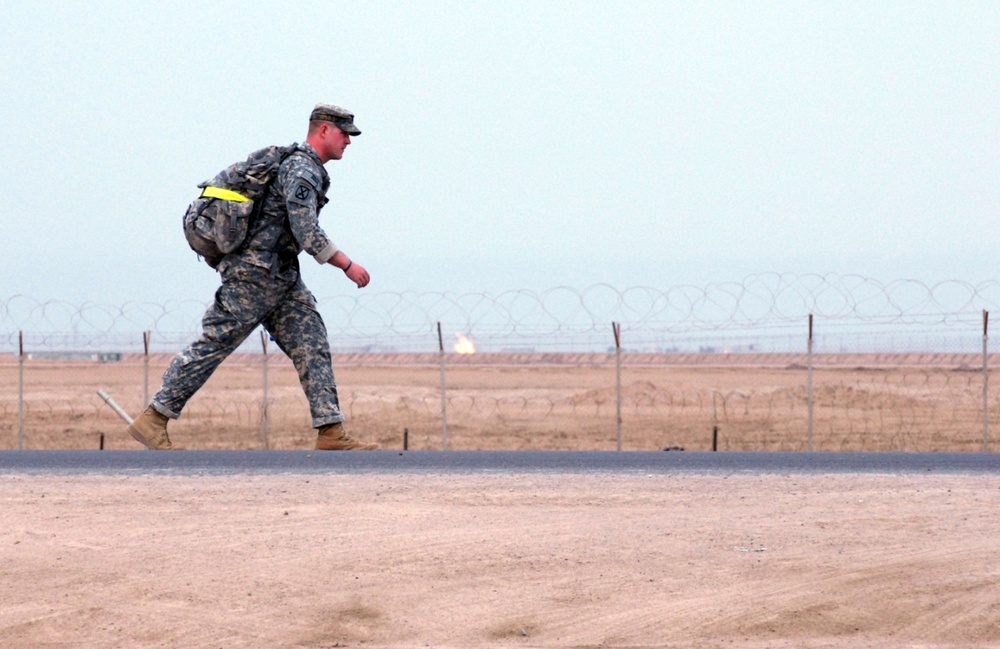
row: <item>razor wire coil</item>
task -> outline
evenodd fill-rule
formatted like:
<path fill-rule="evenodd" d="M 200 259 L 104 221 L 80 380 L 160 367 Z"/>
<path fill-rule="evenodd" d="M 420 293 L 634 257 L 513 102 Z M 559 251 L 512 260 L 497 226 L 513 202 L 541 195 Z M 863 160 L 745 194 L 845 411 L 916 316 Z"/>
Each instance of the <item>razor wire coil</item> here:
<path fill-rule="evenodd" d="M 994 310 L 1000 302 L 1000 281 L 973 282 L 950 280 L 930 284 L 910 279 L 885 282 L 859 275 L 761 273 L 736 281 L 695 286 L 687 284 L 661 288 L 638 286 L 622 289 L 600 283 L 580 289 L 562 286 L 540 291 L 521 289 L 493 293 L 393 292 L 322 296 L 317 301 L 334 347 L 363 351 L 424 349 L 438 322 L 447 333 L 468 335 L 492 350 L 547 347 L 548 349 L 607 349 L 611 322 L 618 322 L 630 344 L 669 351 L 680 340 L 689 347 L 705 340 L 756 340 L 758 345 L 781 347 L 786 339 L 799 340 L 803 321 L 810 313 L 822 322 L 823 335 L 846 337 L 922 337 L 965 335 L 971 340 L 984 311 Z M 85 302 L 81 304 L 16 295 L 0 299 L 0 350 L 16 350 L 25 335 L 32 346 L 55 349 L 120 349 L 134 352 L 144 331 L 151 332 L 154 346 L 162 351 L 186 344 L 200 329 L 201 318 L 209 303 L 200 301 L 129 302 L 119 305 Z"/>

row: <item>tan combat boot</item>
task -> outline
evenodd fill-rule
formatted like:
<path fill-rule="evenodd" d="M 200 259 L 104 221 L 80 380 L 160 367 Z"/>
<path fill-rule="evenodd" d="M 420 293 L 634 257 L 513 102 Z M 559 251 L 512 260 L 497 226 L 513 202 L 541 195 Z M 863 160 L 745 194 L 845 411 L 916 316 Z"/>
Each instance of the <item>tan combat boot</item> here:
<path fill-rule="evenodd" d="M 318 450 L 374 450 L 380 448 L 380 445 L 376 443 L 363 443 L 353 438 L 345 431 L 342 423 L 337 423 L 320 428 L 315 449 Z"/>
<path fill-rule="evenodd" d="M 127 429 L 130 435 L 149 449 L 154 450 L 182 450 L 182 448 L 171 443 L 167 433 L 167 426 L 168 418 L 157 411 L 150 405 Z"/>

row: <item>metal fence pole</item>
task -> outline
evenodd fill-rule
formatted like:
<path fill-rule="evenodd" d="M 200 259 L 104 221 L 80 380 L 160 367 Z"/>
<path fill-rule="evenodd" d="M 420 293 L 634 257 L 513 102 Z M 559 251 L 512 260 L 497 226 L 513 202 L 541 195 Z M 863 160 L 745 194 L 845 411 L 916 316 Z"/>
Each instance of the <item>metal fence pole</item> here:
<path fill-rule="evenodd" d="M 982 446 L 983 452 L 987 452 L 989 448 L 989 423 L 988 380 L 988 311 L 983 310 L 982 360 L 983 371 L 982 420 L 983 427 L 982 432 L 983 437 Z"/>
<path fill-rule="evenodd" d="M 712 395 L 712 418 L 713 438 L 713 442 L 717 441 L 717 432 L 719 427 L 719 423 L 717 403 L 717 398 L 719 394 L 717 390 L 713 388 Z M 713 451 L 716 450 L 714 443 L 713 444 Z"/>
<path fill-rule="evenodd" d="M 263 447 L 265 450 L 269 449 L 269 387 L 268 364 L 268 333 L 262 329 L 260 333 L 262 348 L 262 399 L 260 425 L 260 431 Z"/>
<path fill-rule="evenodd" d="M 621 366 L 620 323 L 612 322 L 615 343 L 616 357 L 616 416 L 617 450 L 622 451 L 622 396 L 621 373 Z"/>
<path fill-rule="evenodd" d="M 24 363 L 25 357 L 23 339 L 23 331 L 19 331 L 18 375 L 18 417 L 17 440 L 17 449 L 22 451 L 23 445 L 23 433 L 24 415 L 23 392 L 23 385 Z"/>
<path fill-rule="evenodd" d="M 149 330 L 143 332 L 144 356 L 143 396 L 142 408 L 145 409 L 149 404 L 149 365 L 150 361 L 149 352 L 151 333 Z"/>
<path fill-rule="evenodd" d="M 807 361 L 807 409 L 808 413 L 807 430 L 807 445 L 809 453 L 814 450 L 813 443 L 814 411 L 813 376 L 813 314 L 809 313 L 808 318 Z"/>
<path fill-rule="evenodd" d="M 445 367 L 445 357 L 441 325 L 440 320 L 437 323 L 437 331 L 439 346 L 440 376 L 441 410 L 442 434 L 442 449 L 447 451 L 447 422 L 446 405 L 447 401 L 446 392 Z"/>

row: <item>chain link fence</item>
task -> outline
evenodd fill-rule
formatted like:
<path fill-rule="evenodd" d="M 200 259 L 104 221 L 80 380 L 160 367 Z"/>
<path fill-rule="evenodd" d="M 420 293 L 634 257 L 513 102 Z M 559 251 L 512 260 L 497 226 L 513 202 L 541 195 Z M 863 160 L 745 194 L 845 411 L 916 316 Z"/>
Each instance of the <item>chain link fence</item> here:
<path fill-rule="evenodd" d="M 970 451 L 991 450 L 1000 397 L 989 378 L 996 361 L 990 351 L 988 315 L 1000 299 L 1000 284 L 951 281 L 929 285 L 911 279 L 884 283 L 857 275 L 787 275 L 768 273 L 731 283 L 619 290 L 607 285 L 494 294 L 378 293 L 320 298 L 318 303 L 329 330 L 342 405 L 353 433 L 394 448 L 439 449 Z M 103 389 L 133 417 L 147 404 L 171 358 L 198 335 L 205 302 L 76 304 L 14 296 L 0 300 L 0 448 L 136 448 L 119 417 L 96 392 Z M 181 419 L 171 424 L 171 437 L 189 448 L 310 448 L 313 440 L 306 403 L 289 360 L 261 333 L 252 335 L 190 402 Z"/>

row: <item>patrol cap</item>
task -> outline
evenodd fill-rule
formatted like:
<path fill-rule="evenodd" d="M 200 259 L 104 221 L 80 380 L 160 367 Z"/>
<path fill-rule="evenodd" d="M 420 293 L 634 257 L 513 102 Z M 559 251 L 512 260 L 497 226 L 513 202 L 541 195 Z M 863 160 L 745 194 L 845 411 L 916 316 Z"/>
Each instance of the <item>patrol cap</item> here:
<path fill-rule="evenodd" d="M 333 123 L 341 130 L 350 135 L 359 135 L 362 133 L 353 122 L 354 116 L 351 112 L 341 107 L 335 105 L 323 103 L 319 103 L 314 108 L 310 116 L 310 121 L 325 121 Z"/>

